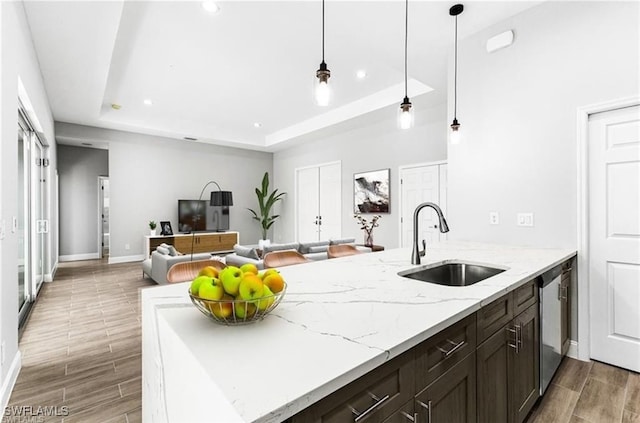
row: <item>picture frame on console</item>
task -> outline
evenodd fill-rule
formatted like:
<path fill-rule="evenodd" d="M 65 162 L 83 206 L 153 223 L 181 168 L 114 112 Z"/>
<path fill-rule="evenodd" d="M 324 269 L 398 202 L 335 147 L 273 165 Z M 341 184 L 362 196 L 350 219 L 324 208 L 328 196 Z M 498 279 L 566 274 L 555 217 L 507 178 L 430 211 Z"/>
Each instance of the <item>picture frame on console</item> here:
<path fill-rule="evenodd" d="M 161 221 L 160 224 L 161 231 L 161 235 L 166 236 L 173 235 L 173 231 L 171 226 L 171 222 L 169 221 Z"/>
<path fill-rule="evenodd" d="M 363 213 L 390 213 L 390 168 L 378 170 L 358 173 L 354 173 L 354 213 L 358 214 Z"/>

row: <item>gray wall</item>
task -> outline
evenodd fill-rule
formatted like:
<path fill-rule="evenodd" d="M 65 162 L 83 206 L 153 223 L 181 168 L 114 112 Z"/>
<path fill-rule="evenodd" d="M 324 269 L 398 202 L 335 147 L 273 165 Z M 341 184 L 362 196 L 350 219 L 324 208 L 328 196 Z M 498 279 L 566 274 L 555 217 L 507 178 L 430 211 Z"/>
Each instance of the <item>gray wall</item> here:
<path fill-rule="evenodd" d="M 639 80 L 639 4 L 635 2 L 554 2 L 540 5 L 462 41 L 459 46 L 459 117 L 465 136 L 462 144 L 449 146 L 449 217 L 451 225 L 451 238 L 548 247 L 577 247 L 577 176 L 576 119 L 577 107 L 638 94 Z M 511 47 L 489 54 L 484 50 L 487 38 L 508 29 L 514 29 L 516 39 Z M 533 212 L 535 227 L 516 227 L 517 212 Z M 488 224 L 490 211 L 499 211 L 501 223 L 493 226 Z"/>
<path fill-rule="evenodd" d="M 230 229 L 240 232 L 240 241 L 244 243 L 256 243 L 260 235 L 259 225 L 252 220 L 246 208 L 257 208 L 257 201 L 254 189 L 259 185 L 265 171 L 272 171 L 273 155 L 269 153 L 239 149 L 91 127 L 60 123 L 56 123 L 56 135 L 64 137 L 107 141 L 109 145 L 110 207 L 110 262 L 140 260 L 143 253 L 143 237 L 149 233 L 148 222 L 170 220 L 175 233 L 178 229 L 178 199 L 197 199 L 206 183 L 215 180 L 222 188 L 233 192 L 234 205 L 230 209 Z M 208 198 L 208 193 L 217 188 L 210 184 L 203 198 Z"/>
<path fill-rule="evenodd" d="M 24 11 L 22 2 L 0 2 L 0 140 L 0 222 L 4 222 L 6 231 L 4 239 L 0 240 L 0 341 L 5 347 L 5 361 L 0 366 L 0 386 L 9 388 L 10 377 L 15 377 L 19 368 L 10 367 L 18 364 L 18 311 L 17 253 L 18 245 L 17 234 L 11 231 L 12 218 L 17 216 L 17 165 L 18 79 L 22 81 L 33 107 L 34 112 L 41 124 L 44 137 L 51 145 L 48 152 L 51 165 L 47 168 L 50 175 L 54 175 L 56 167 L 56 149 L 54 140 L 53 121 Z M 52 256 L 44 258 L 48 268 L 44 270 L 50 275 L 57 262 L 55 247 L 57 243 L 57 228 L 52 224 L 48 242 L 54 249 L 49 251 Z M 8 392 L 2 391 L 0 401 L 4 407 Z M 56 204 L 51 202 L 49 213 L 56 208 Z M 48 177 L 48 185 L 56 178 Z"/>
<path fill-rule="evenodd" d="M 465 133 L 462 145 L 449 145 L 449 219 L 452 239 L 458 239 L 546 247 L 577 247 L 577 162 L 576 119 L 578 107 L 639 94 L 639 4 L 635 2 L 553 2 L 536 7 L 462 41 L 459 46 L 459 118 Z M 485 39 L 511 28 L 516 34 L 514 45 L 489 55 L 485 49 Z M 535 227 L 516 227 L 517 212 L 534 212 Z M 577 306 L 576 283 L 573 294 L 572 339 L 577 337 Z M 500 225 L 488 225 L 490 211 L 500 212 Z"/>
<path fill-rule="evenodd" d="M 60 260 L 98 258 L 98 226 L 101 222 L 98 217 L 99 191 L 98 176 L 108 176 L 109 166 L 107 150 L 58 145 L 58 165 L 60 192 Z"/>
<path fill-rule="evenodd" d="M 377 111 L 356 129 L 349 129 L 339 132 L 325 131 L 315 135 L 314 139 L 306 140 L 302 145 L 277 152 L 274 156 L 274 167 L 276 187 L 288 193 L 287 200 L 283 202 L 281 209 L 281 219 L 275 225 L 275 241 L 280 242 L 292 241 L 295 237 L 295 172 L 296 168 L 340 160 L 342 165 L 342 235 L 346 237 L 355 237 L 357 242 L 363 243 L 363 234 L 353 217 L 353 173 L 384 168 L 390 168 L 391 213 L 383 216 L 374 232 L 374 242 L 391 249 L 400 245 L 399 222 L 398 167 L 404 165 L 442 160 L 446 159 L 446 104 L 428 107 L 420 101 L 414 103 L 416 109 L 416 127 L 406 131 L 398 129 L 396 123 L 396 106 L 390 107 Z"/>

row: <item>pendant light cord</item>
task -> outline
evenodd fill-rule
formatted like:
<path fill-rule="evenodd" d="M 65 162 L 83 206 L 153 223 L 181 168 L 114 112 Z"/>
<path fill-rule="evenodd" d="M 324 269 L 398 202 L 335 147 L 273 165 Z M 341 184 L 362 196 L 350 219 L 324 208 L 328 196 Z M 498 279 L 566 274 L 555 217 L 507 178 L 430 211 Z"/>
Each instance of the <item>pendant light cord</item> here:
<path fill-rule="evenodd" d="M 405 97 L 407 97 L 408 90 L 407 87 L 407 83 L 408 77 L 407 68 L 408 58 L 407 60 L 408 53 L 407 55 L 408 49 L 408 0 L 405 0 L 405 42 L 404 51 L 405 57 L 404 64 L 405 70 L 404 68 L 405 78 Z"/>
<path fill-rule="evenodd" d="M 454 54 L 454 120 L 458 119 L 457 118 L 457 56 L 458 58 L 457 49 L 458 40 L 457 31 L 457 21 L 458 17 L 456 14 L 455 19 L 455 31 Z"/>
<path fill-rule="evenodd" d="M 326 1 L 322 0 L 322 61 L 324 64 L 325 48 L 325 2 Z"/>

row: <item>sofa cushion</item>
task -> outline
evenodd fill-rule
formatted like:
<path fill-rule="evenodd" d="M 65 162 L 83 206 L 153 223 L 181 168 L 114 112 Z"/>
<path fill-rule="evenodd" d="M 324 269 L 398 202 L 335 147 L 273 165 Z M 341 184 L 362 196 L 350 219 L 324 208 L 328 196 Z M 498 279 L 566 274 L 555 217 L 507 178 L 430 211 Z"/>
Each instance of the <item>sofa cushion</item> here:
<path fill-rule="evenodd" d="M 355 242 L 355 238 L 342 238 L 340 239 L 332 239 L 328 242 L 330 242 L 330 245 L 345 244 L 354 244 Z"/>
<path fill-rule="evenodd" d="M 318 253 L 327 252 L 329 246 L 328 241 L 326 245 L 324 245 L 312 246 L 308 248 L 308 250 L 306 254 Z"/>
<path fill-rule="evenodd" d="M 234 252 L 239 256 L 253 259 L 258 260 L 259 258 L 255 248 L 248 247 L 237 244 L 235 245 L 234 246 Z"/>
<path fill-rule="evenodd" d="M 165 255 L 169 255 L 169 250 L 168 248 L 161 245 L 157 247 L 156 246 L 156 250 L 154 250 L 160 254 Z"/>
<path fill-rule="evenodd" d="M 325 240 L 324 241 L 302 242 L 300 244 L 299 248 L 299 252 L 302 254 L 306 254 L 312 252 L 310 249 L 316 247 L 320 246 L 324 246 L 325 248 L 321 251 L 325 251 L 329 244 L 329 241 Z"/>
<path fill-rule="evenodd" d="M 168 249 L 170 257 L 171 256 L 176 256 L 181 255 L 176 249 L 173 245 L 168 245 L 167 249 Z"/>
<path fill-rule="evenodd" d="M 273 251 L 290 250 L 298 250 L 299 248 L 299 243 L 295 242 L 291 242 L 293 243 L 279 244 L 272 244 L 263 248 L 263 257 L 268 253 Z"/>

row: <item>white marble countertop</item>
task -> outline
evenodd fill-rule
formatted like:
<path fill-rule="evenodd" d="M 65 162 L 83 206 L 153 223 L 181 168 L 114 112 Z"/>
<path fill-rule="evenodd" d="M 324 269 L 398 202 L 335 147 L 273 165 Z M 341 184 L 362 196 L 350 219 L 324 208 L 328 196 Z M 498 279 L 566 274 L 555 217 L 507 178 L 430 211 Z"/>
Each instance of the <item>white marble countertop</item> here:
<path fill-rule="evenodd" d="M 280 305 L 262 321 L 250 325 L 230 327 L 215 324 L 199 312 L 191 303 L 187 293 L 189 283 L 150 288 L 142 291 L 143 325 L 143 416 L 145 421 L 279 422 L 289 417 L 501 296 L 575 255 L 576 250 L 525 248 L 463 242 L 443 242 L 429 246 L 421 266 L 453 260 L 460 260 L 502 268 L 507 271 L 468 287 L 447 287 L 400 277 L 396 273 L 412 268 L 409 249 L 397 249 L 280 268 L 289 287 Z"/>

